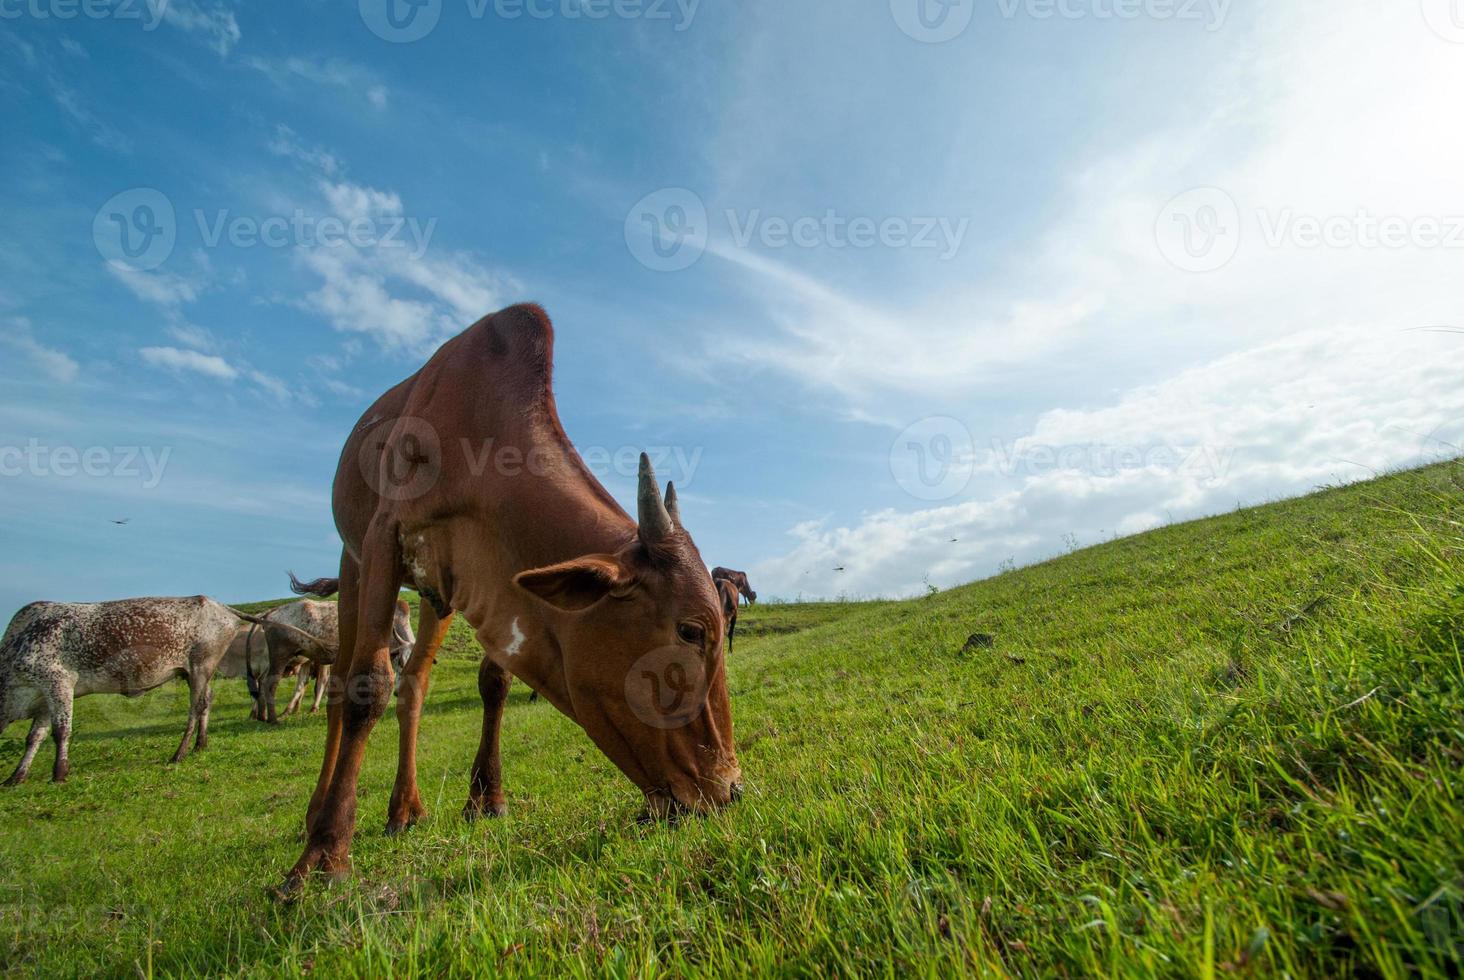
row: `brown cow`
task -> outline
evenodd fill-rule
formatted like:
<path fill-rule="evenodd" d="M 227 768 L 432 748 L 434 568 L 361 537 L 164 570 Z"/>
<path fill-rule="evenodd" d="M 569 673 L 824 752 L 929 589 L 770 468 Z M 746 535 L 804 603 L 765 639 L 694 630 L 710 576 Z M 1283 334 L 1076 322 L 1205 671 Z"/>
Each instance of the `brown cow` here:
<path fill-rule="evenodd" d="M 274 643 L 296 643 L 322 663 L 334 661 L 336 650 L 295 628 L 242 614 L 207 597 L 147 598 L 87 604 L 36 602 L 17 612 L 0 641 L 0 731 L 18 718 L 31 717 L 32 725 L 20 764 L 7 783 L 23 782 L 48 727 L 57 746 L 52 780 L 64 781 L 69 771 L 68 750 L 74 697 L 95 693 L 116 693 L 134 698 L 176 677 L 187 676 L 190 689 L 190 708 L 184 736 L 172 760 L 179 763 L 187 753 L 189 739 L 197 732 L 195 751 L 206 748 L 212 677 L 238 628 L 239 619 L 259 624 Z"/>
<path fill-rule="evenodd" d="M 723 616 L 726 626 L 727 650 L 729 657 L 733 651 L 733 642 L 738 615 L 739 595 L 737 588 L 731 580 L 725 578 L 716 581 L 718 590 L 722 603 Z"/>
<path fill-rule="evenodd" d="M 267 642 L 265 632 L 252 624 L 242 624 L 216 674 L 225 677 L 245 677 L 249 680 L 252 703 L 250 718 L 274 724 L 296 711 L 312 676 L 316 679 L 316 699 L 311 714 L 318 709 L 328 681 L 330 667 L 314 662 L 300 644 L 271 637 Z M 336 603 L 302 599 L 269 609 L 260 616 L 274 623 L 285 623 L 310 634 L 332 648 L 339 646 Z M 411 613 L 407 602 L 399 600 L 393 626 L 391 657 L 393 667 L 400 676 L 415 640 L 410 621 Z M 290 675 L 297 675 L 295 690 L 284 711 L 276 714 L 276 694 L 279 682 Z M 291 576 L 292 588 L 297 591 L 305 587 Z"/>
<path fill-rule="evenodd" d="M 388 833 L 413 825 L 423 813 L 415 772 L 415 742 L 430 669 L 454 614 L 461 612 L 486 652 L 478 677 L 485 715 L 464 816 L 504 813 L 498 728 L 511 678 L 518 677 L 583 728 L 600 750 L 643 792 L 649 815 L 724 806 L 741 792 L 725 673 L 720 602 L 689 534 L 681 527 L 672 487 L 663 500 L 646 455 L 639 460 L 638 521 L 631 519 L 586 467 L 562 429 L 551 388 L 553 328 L 541 307 L 520 304 L 486 317 L 443 345 L 418 372 L 383 395 L 361 418 L 346 442 L 333 487 L 333 511 L 344 545 L 338 584 L 343 657 L 329 684 L 328 732 L 319 781 L 307 811 L 308 843 L 284 884 L 288 896 L 311 871 L 348 874 L 358 777 L 368 737 L 392 693 L 388 657 L 392 612 L 399 588 L 407 581 L 423 596 L 416 645 L 398 693 L 399 767 L 388 810 Z"/>
<path fill-rule="evenodd" d="M 746 573 L 719 566 L 710 571 L 714 582 L 724 580 L 730 581 L 747 601 L 749 605 L 754 604 L 757 598 L 756 592 L 751 589 Z"/>

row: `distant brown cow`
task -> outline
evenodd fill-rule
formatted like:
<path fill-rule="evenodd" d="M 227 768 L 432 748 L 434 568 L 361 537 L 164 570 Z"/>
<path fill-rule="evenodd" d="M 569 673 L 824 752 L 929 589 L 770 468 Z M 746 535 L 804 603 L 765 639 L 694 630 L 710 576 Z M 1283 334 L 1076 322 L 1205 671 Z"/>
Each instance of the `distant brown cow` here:
<path fill-rule="evenodd" d="M 315 663 L 298 643 L 273 638 L 267 643 L 264 631 L 252 624 L 242 624 L 217 674 L 226 677 L 247 677 L 253 704 L 249 717 L 273 724 L 296 711 L 312 676 L 316 679 L 316 698 L 312 713 L 318 708 L 328 683 L 330 666 Z M 261 614 L 261 618 L 290 625 L 311 635 L 332 648 L 338 647 L 337 603 L 302 599 L 272 608 Z M 410 606 L 399 600 L 393 627 L 391 659 L 398 676 L 403 670 L 415 640 L 410 621 Z M 295 690 L 284 711 L 276 715 L 276 695 L 279 682 L 293 674 L 297 676 Z M 291 576 L 292 589 L 306 588 Z"/>
<path fill-rule="evenodd" d="M 733 650 L 733 641 L 738 614 L 739 600 L 738 590 L 731 580 L 723 578 L 717 581 L 718 590 L 722 603 L 723 614 L 726 626 L 727 648 L 729 657 Z"/>
<path fill-rule="evenodd" d="M 308 843 L 284 884 L 287 896 L 313 871 L 347 874 L 365 742 L 391 697 L 390 626 L 398 589 L 409 582 L 422 597 L 416 645 L 398 693 L 399 765 L 386 819 L 389 833 L 407 828 L 424 813 L 416 781 L 416 738 L 429 671 L 454 614 L 461 612 L 486 652 L 478 677 L 485 715 L 465 813 L 470 818 L 504 813 L 498 731 L 511 677 L 518 677 L 585 730 L 594 743 L 644 794 L 648 814 L 666 818 L 678 810 L 706 811 L 733 801 L 741 789 L 726 679 L 721 604 L 690 535 L 681 526 L 672 487 L 663 498 L 646 455 L 641 455 L 635 521 L 588 470 L 560 424 L 552 388 L 553 330 L 542 308 L 523 304 L 486 317 L 443 345 L 418 372 L 383 395 L 363 414 L 346 441 L 334 481 L 332 511 L 344 544 L 339 582 L 342 665 L 330 681 L 328 731 L 319 780 L 307 812 Z"/>
<path fill-rule="evenodd" d="M 757 598 L 756 592 L 751 589 L 746 573 L 719 566 L 711 570 L 711 574 L 714 582 L 724 580 L 730 581 L 747 601 L 749 605 L 754 604 Z"/>
<path fill-rule="evenodd" d="M 22 782 L 49 727 L 57 748 L 52 780 L 64 781 L 69 771 L 68 752 L 74 698 L 93 693 L 115 693 L 134 698 L 176 677 L 187 677 L 190 689 L 189 713 L 184 735 L 172 761 L 181 761 L 196 730 L 195 750 L 206 748 L 212 677 L 243 619 L 261 626 L 272 642 L 298 644 L 319 662 L 331 663 L 337 651 L 293 627 L 246 615 L 201 595 L 189 598 L 144 598 L 90 604 L 37 602 L 20 609 L 0 640 L 0 730 L 22 717 L 33 719 L 20 764 L 7 784 Z"/>

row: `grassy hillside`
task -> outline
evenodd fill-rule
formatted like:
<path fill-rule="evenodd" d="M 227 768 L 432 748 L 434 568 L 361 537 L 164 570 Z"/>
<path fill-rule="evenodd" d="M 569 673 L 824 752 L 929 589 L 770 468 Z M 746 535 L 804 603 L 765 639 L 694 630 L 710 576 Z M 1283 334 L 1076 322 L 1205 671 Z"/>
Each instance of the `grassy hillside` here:
<path fill-rule="evenodd" d="M 479 726 L 472 638 L 459 622 L 439 663 L 422 730 L 421 779 L 430 818 L 401 839 L 381 835 L 395 759 L 395 719 L 380 724 L 363 775 L 355 881 L 335 889 L 316 884 L 296 906 L 275 906 L 265 895 L 299 853 L 296 836 L 324 737 L 321 718 L 292 719 L 275 729 L 248 722 L 242 681 L 220 685 L 210 750 L 177 766 L 164 765 L 184 722 L 181 685 L 133 702 L 96 696 L 79 701 L 70 784 L 48 785 L 49 746 L 30 784 L 0 794 L 0 967 L 29 973 L 441 974 L 898 974 L 1355 975 L 1458 974 L 1464 967 L 1464 466 L 1449 464 L 1121 540 L 924 599 L 867 605 L 761 606 L 746 613 L 730 676 L 748 797 L 720 815 L 675 826 L 636 826 L 637 794 L 572 724 L 516 686 L 503 728 L 509 817 L 469 827 L 459 817 Z M 25 732 L 19 723 L 0 737 L 0 766 L 13 766 Z M 995 646 L 962 650 L 974 632 L 994 634 Z"/>

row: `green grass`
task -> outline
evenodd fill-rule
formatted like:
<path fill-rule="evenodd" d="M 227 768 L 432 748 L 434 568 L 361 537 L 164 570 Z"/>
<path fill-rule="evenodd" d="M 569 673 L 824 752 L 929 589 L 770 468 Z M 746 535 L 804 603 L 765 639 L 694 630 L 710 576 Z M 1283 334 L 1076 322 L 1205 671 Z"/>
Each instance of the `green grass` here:
<path fill-rule="evenodd" d="M 1124 539 L 927 598 L 880 604 L 762 605 L 746 611 L 730 676 L 748 797 L 722 814 L 673 826 L 636 826 L 637 794 L 572 724 L 516 686 L 503 728 L 509 817 L 469 826 L 458 817 L 477 740 L 476 649 L 465 624 L 455 626 L 437 669 L 421 734 L 421 778 L 429 819 L 401 839 L 381 835 L 396 753 L 393 716 L 378 726 L 363 777 L 354 881 L 332 888 L 316 883 L 297 906 L 277 906 L 265 894 L 298 855 L 297 832 L 318 763 L 324 721 L 302 717 L 270 729 L 248 721 L 242 681 L 220 685 L 210 750 L 177 766 L 164 765 L 184 722 L 181 685 L 134 702 L 96 696 L 79 701 L 71 783 L 48 785 L 49 747 L 29 785 L 0 793 L 0 967 L 32 974 L 316 974 L 891 975 L 1458 975 L 1464 968 L 1464 662 L 1464 468 L 1456 462 Z M 0 762 L 14 764 L 25 731 L 18 723 L 0 739 Z M 961 653 L 968 633 L 995 633 L 996 647 Z"/>

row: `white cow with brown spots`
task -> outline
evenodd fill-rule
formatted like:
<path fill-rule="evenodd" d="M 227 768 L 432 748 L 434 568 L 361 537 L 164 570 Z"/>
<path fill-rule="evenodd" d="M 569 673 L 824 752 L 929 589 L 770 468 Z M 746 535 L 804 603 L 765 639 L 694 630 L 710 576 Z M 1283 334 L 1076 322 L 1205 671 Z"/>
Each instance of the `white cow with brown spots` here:
<path fill-rule="evenodd" d="M 189 598 L 142 598 L 90 604 L 36 602 L 17 612 L 0 640 L 0 732 L 16 719 L 33 719 L 22 758 L 8 785 L 23 781 L 48 729 L 57 747 L 52 780 L 64 781 L 70 769 L 67 757 L 74 698 L 88 694 L 107 693 L 137 696 L 180 676 L 189 679 L 190 705 L 185 732 L 172 761 L 182 761 L 196 732 L 195 750 L 205 749 L 211 693 L 210 682 L 242 620 L 253 622 L 266 631 L 270 643 L 296 644 L 319 663 L 334 663 L 338 649 L 290 625 L 247 616 L 202 595 Z"/>

